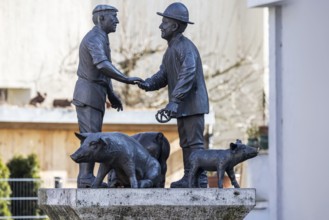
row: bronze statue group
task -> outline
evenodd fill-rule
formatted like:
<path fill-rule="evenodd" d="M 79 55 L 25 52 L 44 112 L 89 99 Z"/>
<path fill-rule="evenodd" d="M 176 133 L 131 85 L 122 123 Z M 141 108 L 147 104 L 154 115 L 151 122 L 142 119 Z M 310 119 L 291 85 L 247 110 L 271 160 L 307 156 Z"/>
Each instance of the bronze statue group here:
<path fill-rule="evenodd" d="M 171 183 L 170 188 L 181 188 L 196 187 L 207 188 L 208 184 L 206 170 L 217 170 L 220 179 L 224 172 L 228 173 L 234 186 L 238 187 L 232 165 L 230 168 L 222 167 L 215 163 L 224 164 L 215 160 L 213 165 L 206 161 L 194 159 L 206 156 L 209 160 L 209 152 L 216 152 L 204 149 L 204 114 L 209 113 L 209 101 L 202 66 L 201 58 L 197 48 L 192 41 L 182 35 L 188 24 L 194 24 L 189 19 L 189 11 L 183 3 L 171 3 L 163 13 L 157 12 L 163 18 L 160 26 L 161 36 L 168 44 L 158 71 L 145 80 L 138 77 L 128 77 L 123 74 L 112 64 L 110 51 L 108 34 L 116 31 L 116 27 L 119 23 L 117 16 L 118 11 L 115 7 L 108 5 L 97 5 L 92 12 L 92 20 L 95 25 L 85 36 L 80 44 L 79 53 L 78 79 L 76 83 L 73 98 L 73 103 L 76 107 L 80 134 L 76 134 L 81 141 L 81 147 L 71 156 L 74 161 L 79 162 L 78 188 L 99 187 L 131 187 L 135 188 L 164 187 L 164 183 L 166 168 L 166 160 L 169 155 L 169 142 L 164 138 L 154 141 L 160 133 L 142 134 L 144 141 L 121 133 L 101 133 L 102 126 L 105 109 L 106 96 L 111 103 L 111 107 L 119 111 L 123 110 L 122 103 L 113 90 L 111 79 L 128 84 L 137 84 L 139 88 L 148 91 L 158 90 L 167 86 L 168 90 L 169 103 L 159 112 L 171 118 L 176 118 L 181 148 L 183 153 L 184 175 L 180 180 Z M 256 149 L 249 148 L 238 141 L 229 148 L 230 154 L 226 160 L 230 160 L 241 151 L 239 162 L 246 159 L 245 156 L 250 153 L 249 158 L 253 156 Z M 101 164 L 96 178 L 93 173 L 95 161 Z M 193 176 L 189 175 L 194 161 L 199 161 L 198 167 L 193 166 Z M 157 155 L 152 154 L 152 143 L 156 143 Z M 107 173 L 109 173 L 109 180 L 108 184 L 102 182 Z M 247 147 L 250 152 L 243 151 Z M 159 154 L 167 154 L 161 158 Z"/>

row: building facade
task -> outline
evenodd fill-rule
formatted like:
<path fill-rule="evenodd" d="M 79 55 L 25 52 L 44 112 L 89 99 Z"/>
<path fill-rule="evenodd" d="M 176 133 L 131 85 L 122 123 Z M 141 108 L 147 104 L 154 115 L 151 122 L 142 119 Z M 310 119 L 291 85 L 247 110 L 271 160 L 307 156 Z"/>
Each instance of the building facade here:
<path fill-rule="evenodd" d="M 329 200 L 328 196 L 329 174 L 328 170 L 329 164 L 328 156 L 329 150 L 326 139 L 329 133 L 327 126 L 329 122 L 328 114 L 329 110 L 329 88 L 326 84 L 329 80 L 328 54 L 329 46 L 327 42 L 329 38 L 329 29 L 327 23 L 329 16 L 329 1 L 323 1 L 301 0 L 297 1 L 291 0 L 248 0 L 249 7 L 267 7 L 269 11 L 269 58 L 270 62 L 269 69 L 269 85 L 270 90 L 269 101 L 269 126 L 270 130 L 269 135 L 269 215 L 268 219 L 279 220 L 292 220 L 327 219 L 328 215 L 326 210 Z"/>

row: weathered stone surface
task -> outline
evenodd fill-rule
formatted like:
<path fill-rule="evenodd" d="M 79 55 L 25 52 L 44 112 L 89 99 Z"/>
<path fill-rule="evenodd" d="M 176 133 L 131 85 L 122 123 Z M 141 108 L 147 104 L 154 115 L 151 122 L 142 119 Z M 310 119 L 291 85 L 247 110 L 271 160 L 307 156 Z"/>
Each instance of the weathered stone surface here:
<path fill-rule="evenodd" d="M 115 219 L 223 219 L 227 220 L 242 219 L 246 216 L 255 205 L 255 189 L 219 189 L 214 188 L 210 189 L 39 189 L 39 205 L 47 214 L 52 220 L 83 219 L 102 219 L 106 220 Z"/>

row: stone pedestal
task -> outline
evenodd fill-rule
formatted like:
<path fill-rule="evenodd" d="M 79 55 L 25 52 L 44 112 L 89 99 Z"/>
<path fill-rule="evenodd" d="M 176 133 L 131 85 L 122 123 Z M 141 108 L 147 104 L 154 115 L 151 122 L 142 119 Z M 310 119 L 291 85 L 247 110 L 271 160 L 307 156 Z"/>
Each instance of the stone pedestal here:
<path fill-rule="evenodd" d="M 109 220 L 114 219 L 211 219 L 222 219 L 228 220 L 243 219 L 251 210 L 255 205 L 255 189 L 219 189 L 215 188 L 201 189 L 124 189 L 39 189 L 39 205 L 52 220 L 99 219 Z"/>

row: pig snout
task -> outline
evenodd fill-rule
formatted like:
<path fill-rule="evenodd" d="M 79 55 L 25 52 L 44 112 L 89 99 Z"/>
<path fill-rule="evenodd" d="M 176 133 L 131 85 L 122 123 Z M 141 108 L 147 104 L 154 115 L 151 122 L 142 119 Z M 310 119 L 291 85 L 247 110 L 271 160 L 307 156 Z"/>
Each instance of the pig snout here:
<path fill-rule="evenodd" d="M 255 147 L 247 146 L 248 151 L 247 152 L 248 158 L 252 158 L 258 155 L 260 148 L 259 146 Z"/>
<path fill-rule="evenodd" d="M 87 162 L 85 161 L 86 157 L 86 153 L 84 149 L 83 148 L 79 148 L 78 150 L 71 155 L 70 156 L 72 160 L 78 163 L 83 162 Z"/>
<path fill-rule="evenodd" d="M 78 159 L 78 155 L 76 151 L 75 153 L 74 153 L 71 155 L 70 156 L 73 161 L 77 162 Z"/>

